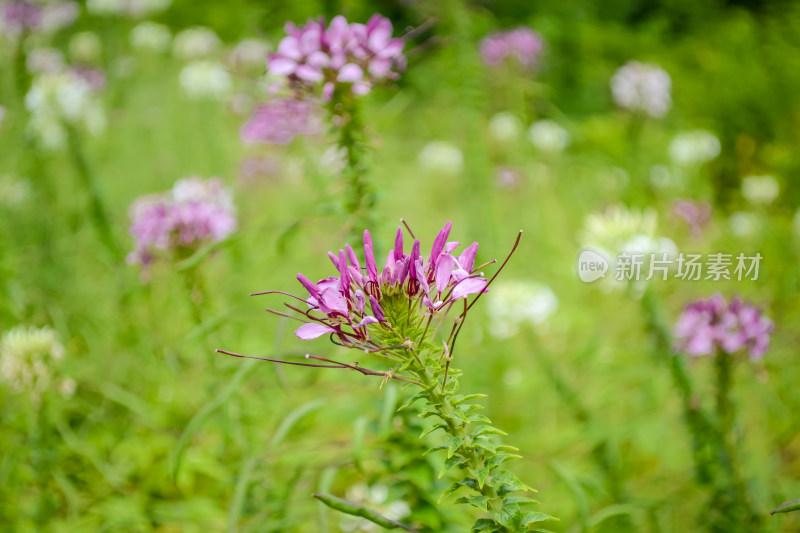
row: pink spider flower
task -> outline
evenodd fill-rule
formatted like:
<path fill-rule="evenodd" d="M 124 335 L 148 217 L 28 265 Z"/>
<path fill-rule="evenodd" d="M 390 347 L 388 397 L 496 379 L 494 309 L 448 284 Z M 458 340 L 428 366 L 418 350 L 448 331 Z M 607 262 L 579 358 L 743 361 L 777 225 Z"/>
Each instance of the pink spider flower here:
<path fill-rule="evenodd" d="M 379 346 L 375 339 L 383 333 L 403 330 L 402 322 L 413 322 L 412 317 L 444 317 L 456 302 L 486 291 L 489 281 L 479 273 L 474 265 L 479 243 L 473 243 L 456 254 L 460 242 L 447 240 L 452 226 L 449 221 L 437 234 L 427 257 L 422 254 L 420 241 L 415 238 L 410 250 L 404 249 L 404 235 L 401 227 L 397 231 L 393 245 L 381 269 L 375 259 L 372 239 L 368 229 L 363 234 L 363 263 L 349 244 L 335 253 L 328 254 L 338 274 L 315 282 L 300 274 L 296 276 L 308 295 L 304 296 L 289 295 L 305 303 L 308 309 L 301 309 L 288 304 L 305 323 L 294 332 L 301 340 L 310 340 L 329 333 L 345 345 L 367 349 Z"/>
<path fill-rule="evenodd" d="M 747 349 L 750 360 L 760 360 L 769 348 L 770 334 L 774 328 L 773 322 L 764 316 L 757 307 L 743 303 L 740 298 L 735 297 L 728 303 L 722 295 L 716 294 L 706 300 L 701 300 L 688 304 L 677 323 L 674 330 L 678 351 L 683 351 L 693 356 L 712 355 L 719 349 L 728 354 Z"/>
<path fill-rule="evenodd" d="M 171 191 L 164 194 L 147 196 L 136 200 L 131 207 L 130 214 L 132 221 L 130 232 L 136 242 L 135 250 L 128 256 L 128 261 L 148 266 L 159 252 L 184 250 L 193 251 L 204 243 L 221 241 L 231 234 L 236 228 L 235 210 L 229 193 L 218 179 L 204 180 L 195 176 L 177 182 Z"/>
<path fill-rule="evenodd" d="M 484 38 L 480 48 L 484 63 L 490 66 L 499 66 L 508 59 L 513 59 L 524 69 L 532 70 L 537 66 L 543 49 L 543 40 L 537 32 L 525 27 L 521 27 L 510 31 L 494 33 Z"/>
<path fill-rule="evenodd" d="M 276 52 L 268 58 L 268 72 L 275 76 L 285 77 L 291 87 L 312 91 L 317 87 L 321 87 L 323 97 L 327 99 L 331 97 L 336 86 L 347 86 L 356 94 L 367 94 L 375 82 L 396 78 L 405 65 L 405 58 L 403 54 L 404 40 L 392 37 L 392 25 L 390 20 L 376 13 L 366 24 L 350 23 L 341 15 L 334 17 L 327 26 L 324 18 L 310 19 L 304 26 L 298 27 L 292 23 L 285 25 L 287 36 L 280 41 Z"/>

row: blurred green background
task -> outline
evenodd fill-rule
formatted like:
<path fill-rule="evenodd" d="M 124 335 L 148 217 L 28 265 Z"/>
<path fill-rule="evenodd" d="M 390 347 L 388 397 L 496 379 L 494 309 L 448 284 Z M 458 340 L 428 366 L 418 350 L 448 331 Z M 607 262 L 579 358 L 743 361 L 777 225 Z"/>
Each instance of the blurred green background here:
<path fill-rule="evenodd" d="M 512 339 L 494 336 L 487 305 L 475 306 L 454 363 L 463 370 L 462 390 L 487 393 L 487 413 L 525 456 L 512 469 L 540 491 L 541 510 L 560 518 L 553 531 L 707 531 L 706 494 L 693 478 L 690 442 L 663 354 L 654 350 L 636 290 L 608 290 L 580 282 L 574 270 L 588 216 L 618 204 L 658 212 L 658 232 L 685 251 L 761 254 L 764 258 L 758 281 L 658 281 L 650 284 L 670 325 L 687 302 L 719 291 L 757 303 L 776 324 L 771 347 L 761 363 L 737 365 L 734 397 L 739 410 L 740 453 L 755 508 L 765 516 L 762 531 L 798 531 L 800 517 L 767 514 L 781 502 L 800 496 L 800 445 L 796 356 L 800 310 L 798 283 L 800 168 L 800 5 L 794 2 L 628 1 L 270 1 L 176 2 L 162 10 L 140 16 L 92 14 L 83 3 L 76 23 L 51 35 L 29 35 L 24 52 L 53 47 L 75 64 L 75 34 L 92 31 L 101 45 L 90 61 L 108 76 L 102 99 L 108 125 L 100 136 L 82 135 L 80 148 L 105 200 L 117 244 L 130 251 L 128 207 L 138 196 L 167 190 L 185 176 L 221 177 L 234 193 L 240 229 L 196 265 L 156 262 L 144 284 L 140 268 L 106 252 L 90 221 L 87 196 L 70 149 L 44 150 L 30 138 L 15 41 L 6 35 L 0 52 L 0 239 L 0 331 L 23 325 L 53 327 L 65 351 L 53 374 L 75 381 L 72 395 L 50 386 L 39 400 L 0 382 L 0 531 L 176 531 L 338 532 L 341 518 L 309 497 L 320 488 L 341 495 L 358 483 L 387 486 L 390 500 L 407 497 L 382 451 L 393 423 L 385 405 L 403 392 L 353 373 L 336 373 L 238 360 L 213 352 L 216 347 L 259 356 L 291 356 L 311 351 L 350 360 L 323 340 L 303 344 L 291 334 L 294 325 L 262 311 L 280 304 L 278 296 L 247 297 L 258 289 L 297 291 L 296 272 L 318 279 L 331 274 L 325 251 L 338 249 L 349 236 L 339 200 L 343 192 L 324 155 L 334 141 L 327 135 L 297 139 L 287 146 L 246 146 L 237 133 L 253 104 L 268 98 L 258 72 L 242 72 L 229 65 L 229 54 L 242 39 L 258 38 L 274 49 L 287 22 L 340 13 L 359 22 L 378 12 L 392 19 L 396 36 L 427 23 L 408 45 L 409 67 L 393 87 L 376 88 L 365 101 L 364 116 L 373 149 L 370 178 L 378 194 L 376 234 L 384 251 L 402 217 L 427 245 L 444 222 L 452 220 L 457 241 L 480 241 L 479 262 L 506 256 L 519 229 L 525 230 L 521 246 L 500 279 L 546 284 L 558 298 L 558 308 L 542 325 L 524 325 Z M 184 59 L 132 47 L 128 34 L 144 19 L 167 25 L 173 34 L 198 25 L 214 29 L 223 43 L 211 56 L 229 66 L 233 88 L 224 99 L 191 99 L 178 82 Z M 608 80 L 629 59 L 656 63 L 672 80 L 672 110 L 662 119 L 643 118 L 615 107 Z M 541 34 L 546 45 L 536 73 L 490 69 L 481 63 L 479 43 L 488 33 L 526 25 Z M 701 127 L 717 136 L 722 152 L 709 163 L 682 168 L 668 153 L 675 134 Z M 526 129 L 542 118 L 556 121 L 572 138 L 565 150 L 545 151 L 530 143 Z M 699 238 L 671 210 L 678 197 L 711 204 L 712 218 Z M 743 177 L 773 175 L 781 193 L 767 205 L 749 202 L 740 189 Z M 431 141 L 445 141 L 462 155 L 433 164 L 418 156 Z M 489 126 L 498 112 L 509 112 L 523 127 L 499 142 Z M 690 365 L 702 401 L 712 401 L 708 359 Z M 559 385 L 575 392 L 590 417 L 580 417 Z M 506 167 L 517 177 L 512 186 L 497 183 L 496 173 Z M 610 466 L 603 470 L 593 456 L 602 443 Z M 466 531 L 471 521 L 456 514 L 451 531 Z M 261 160 L 262 172 L 242 172 Z"/>

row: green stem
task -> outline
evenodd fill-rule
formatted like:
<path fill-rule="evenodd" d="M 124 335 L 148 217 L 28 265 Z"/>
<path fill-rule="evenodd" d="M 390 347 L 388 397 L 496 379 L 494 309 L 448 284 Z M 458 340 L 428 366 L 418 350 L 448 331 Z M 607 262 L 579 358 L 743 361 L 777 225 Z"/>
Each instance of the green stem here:
<path fill-rule="evenodd" d="M 375 196 L 372 187 L 367 178 L 369 150 L 366 143 L 366 137 L 358 103 L 351 94 L 342 94 L 338 89 L 332 100 L 330 112 L 333 119 L 340 122 L 338 133 L 337 147 L 343 152 L 344 160 L 344 166 L 342 174 L 347 188 L 344 207 L 351 219 L 351 225 L 355 234 L 362 228 L 372 226 L 372 211 L 375 206 Z"/>
<path fill-rule="evenodd" d="M 68 142 L 69 152 L 79 177 L 89 197 L 91 217 L 94 225 L 103 243 L 114 258 L 119 258 L 120 252 L 115 242 L 110 224 L 99 187 L 90 168 L 82 148 L 79 134 L 71 124 L 65 124 Z"/>

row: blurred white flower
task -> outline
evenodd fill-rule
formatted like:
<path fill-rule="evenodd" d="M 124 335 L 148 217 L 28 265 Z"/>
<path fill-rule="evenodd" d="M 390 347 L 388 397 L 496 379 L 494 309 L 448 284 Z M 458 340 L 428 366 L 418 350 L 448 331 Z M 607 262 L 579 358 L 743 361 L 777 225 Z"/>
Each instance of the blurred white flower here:
<path fill-rule="evenodd" d="M 334 145 L 325 150 L 320 157 L 319 164 L 321 170 L 332 175 L 336 175 L 340 174 L 346 165 L 347 152 L 345 148 L 340 148 Z"/>
<path fill-rule="evenodd" d="M 387 486 L 378 484 L 369 486 L 363 483 L 356 483 L 346 489 L 345 497 L 349 501 L 361 504 L 389 519 L 397 521 L 403 519 L 411 513 L 410 507 L 402 500 L 387 502 L 389 491 Z M 340 523 L 340 528 L 347 533 L 377 533 L 384 530 L 379 525 L 365 519 L 345 514 Z"/>
<path fill-rule="evenodd" d="M 450 175 L 457 175 L 461 173 L 464 163 L 462 151 L 452 144 L 444 141 L 431 141 L 421 150 L 418 156 L 418 162 L 424 169 L 432 173 Z"/>
<path fill-rule="evenodd" d="M 41 328 L 18 326 L 5 332 L 0 340 L 0 379 L 18 392 L 27 391 L 30 395 L 32 402 L 38 405 L 42 393 L 48 389 L 54 378 L 53 364 L 63 357 L 64 350 L 53 330 L 47 327 Z"/>
<path fill-rule="evenodd" d="M 71 38 L 69 44 L 69 54 L 72 61 L 78 63 L 96 63 L 100 58 L 102 51 L 102 46 L 100 38 L 96 33 L 89 31 L 85 31 L 74 34 Z"/>
<path fill-rule="evenodd" d="M 523 125 L 519 118 L 512 113 L 503 111 L 493 115 L 489 123 L 489 132 L 491 139 L 500 144 L 511 144 L 519 139 L 523 130 Z"/>
<path fill-rule="evenodd" d="M 19 179 L 10 175 L 0 176 L 0 206 L 8 208 L 12 208 L 20 206 L 29 198 L 31 191 L 31 186 L 28 180 Z"/>
<path fill-rule="evenodd" d="M 34 48 L 28 55 L 26 61 L 26 68 L 29 73 L 34 74 L 57 73 L 65 70 L 65 62 L 63 54 L 59 50 L 52 48 Z"/>
<path fill-rule="evenodd" d="M 171 0 L 87 0 L 86 6 L 88 11 L 93 15 L 106 16 L 112 15 L 138 17 L 162 11 L 171 5 Z"/>
<path fill-rule="evenodd" d="M 764 175 L 766 176 L 750 176 L 742 179 L 741 190 L 743 197 L 750 202 L 756 204 L 770 204 L 779 196 L 780 188 L 778 181 L 772 176 Z"/>
<path fill-rule="evenodd" d="M 500 338 L 508 338 L 514 336 L 519 330 L 521 324 L 526 323 L 536 326 L 543 325 L 558 308 L 558 299 L 551 289 L 544 285 L 527 281 L 507 281 L 493 284 L 491 290 L 488 294 L 488 311 L 490 319 L 490 331 L 493 336 Z"/>
<path fill-rule="evenodd" d="M 230 74 L 222 64 L 217 62 L 201 60 L 191 62 L 180 71 L 180 84 L 189 97 L 194 99 L 211 98 L 221 100 L 232 90 L 232 80 Z"/>
<path fill-rule="evenodd" d="M 25 98 L 25 105 L 31 114 L 28 129 L 29 134 L 36 138 L 47 148 L 57 148 L 62 147 L 66 139 L 65 123 L 85 131 L 92 135 L 98 135 L 105 130 L 106 122 L 105 116 L 99 96 L 89 81 L 75 72 L 65 72 L 56 74 L 43 74 L 34 78 L 31 88 Z"/>
<path fill-rule="evenodd" d="M 757 216 L 752 213 L 739 211 L 731 214 L 728 219 L 728 223 L 731 231 L 736 237 L 744 237 L 752 235 L 759 229 L 759 221 Z"/>
<path fill-rule="evenodd" d="M 245 70 L 257 69 L 266 73 L 266 63 L 270 48 L 268 44 L 262 41 L 255 39 L 245 39 L 237 44 L 234 48 L 229 57 L 229 62 L 233 68 Z"/>
<path fill-rule="evenodd" d="M 591 214 L 587 217 L 581 239 L 583 246 L 590 247 L 603 252 L 610 260 L 622 252 L 655 253 L 673 253 L 678 249 L 670 239 L 658 235 L 657 229 L 658 223 L 656 211 L 649 207 L 642 210 L 627 207 L 623 205 L 615 205 L 607 208 L 604 212 Z"/>
<path fill-rule="evenodd" d="M 673 181 L 671 172 L 665 165 L 653 165 L 650 170 L 650 182 L 654 187 L 661 188 L 669 186 Z"/>
<path fill-rule="evenodd" d="M 611 87 L 614 100 L 618 106 L 633 111 L 643 112 L 655 118 L 659 118 L 665 115 L 671 107 L 671 79 L 667 72 L 655 65 L 634 61 L 630 61 L 616 71 L 611 80 Z"/>
<path fill-rule="evenodd" d="M 6 109 L 4 106 L 0 105 L 0 126 L 2 126 L 2 124 L 5 118 L 6 114 Z"/>
<path fill-rule="evenodd" d="M 212 54 L 220 48 L 221 42 L 217 35 L 211 29 L 200 27 L 186 29 L 182 31 L 175 36 L 173 44 L 173 53 L 177 58 L 187 60 L 203 58 Z"/>
<path fill-rule="evenodd" d="M 537 149 L 547 152 L 558 152 L 563 150 L 569 145 L 571 141 L 569 133 L 561 126 L 556 122 L 549 120 L 541 120 L 534 123 L 529 130 L 529 138 L 531 142 Z"/>
<path fill-rule="evenodd" d="M 77 19 L 80 13 L 80 7 L 77 2 L 60 0 L 49 2 L 44 5 L 41 13 L 40 30 L 46 33 L 53 32 L 69 26 Z"/>
<path fill-rule="evenodd" d="M 690 166 L 699 165 L 710 161 L 714 159 L 720 154 L 721 146 L 719 139 L 713 134 L 707 131 L 698 129 L 678 133 L 671 142 L 669 148 L 669 153 L 670 157 L 675 164 L 682 166 Z"/>
<path fill-rule="evenodd" d="M 172 38 L 170 30 L 166 25 L 148 21 L 139 24 L 132 29 L 129 36 L 130 43 L 135 49 L 156 53 L 162 53 L 168 50 Z"/>

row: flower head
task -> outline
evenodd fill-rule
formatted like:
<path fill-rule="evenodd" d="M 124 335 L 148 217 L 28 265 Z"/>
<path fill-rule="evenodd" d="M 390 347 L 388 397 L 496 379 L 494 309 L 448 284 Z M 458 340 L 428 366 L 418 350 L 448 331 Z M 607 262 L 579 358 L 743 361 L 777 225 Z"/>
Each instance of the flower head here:
<path fill-rule="evenodd" d="M 199 60 L 190 62 L 181 71 L 179 76 L 180 84 L 188 96 L 193 99 L 201 99 L 205 98 L 222 99 L 232 90 L 232 78 L 223 64 L 213 61 Z"/>
<path fill-rule="evenodd" d="M 172 37 L 169 27 L 155 22 L 147 21 L 139 24 L 132 29 L 129 35 L 129 40 L 132 46 L 136 49 L 156 53 L 163 53 L 169 48 Z"/>
<path fill-rule="evenodd" d="M 699 165 L 710 161 L 714 159 L 720 154 L 721 146 L 719 139 L 713 134 L 704 130 L 692 130 L 679 133 L 674 137 L 669 146 L 669 154 L 671 159 L 678 165 L 687 166 Z"/>
<path fill-rule="evenodd" d="M 774 327 L 772 321 L 765 317 L 757 307 L 743 303 L 741 299 L 735 297 L 728 303 L 722 295 L 716 294 L 708 299 L 694 302 L 687 306 L 676 324 L 674 332 L 677 342 L 677 350 L 694 356 L 713 355 L 718 349 L 730 354 L 742 350 L 747 350 L 751 360 L 757 360 L 763 357 L 769 346 L 770 334 Z"/>
<path fill-rule="evenodd" d="M 478 245 L 477 241 L 465 249 L 458 255 L 454 255 L 459 242 L 448 241 L 451 226 L 449 222 L 437 234 L 427 258 L 421 254 L 421 242 L 415 238 L 409 253 L 405 253 L 402 228 L 398 228 L 393 247 L 388 253 L 385 264 L 380 270 L 375 258 L 372 239 L 368 230 L 364 231 L 363 247 L 365 262 L 363 267 L 354 250 L 348 245 L 337 253 L 328 253 L 339 275 L 326 278 L 314 283 L 300 273 L 297 278 L 309 294 L 304 298 L 310 309 L 303 314 L 309 321 L 294 332 L 300 339 L 309 340 L 329 333 L 335 335 L 345 344 L 369 346 L 374 331 L 392 331 L 408 315 L 419 311 L 428 316 L 445 315 L 456 301 L 485 291 L 488 281 L 473 270 Z"/>
<path fill-rule="evenodd" d="M 19 326 L 4 333 L 0 339 L 0 381 L 5 382 L 18 391 L 29 391 L 33 403 L 38 403 L 42 393 L 50 386 L 54 378 L 53 363 L 63 358 L 64 348 L 59 342 L 55 331 L 47 327 L 39 328 Z"/>
<path fill-rule="evenodd" d="M 186 29 L 182 31 L 175 36 L 173 43 L 173 53 L 177 58 L 187 60 L 200 59 L 209 56 L 218 50 L 221 45 L 221 41 L 214 31 L 208 28 L 200 27 Z"/>
<path fill-rule="evenodd" d="M 543 49 L 543 40 L 540 35 L 529 28 L 521 27 L 510 31 L 494 33 L 484 38 L 480 48 L 484 63 L 490 66 L 499 66 L 507 60 L 512 59 L 516 61 L 521 68 L 532 70 L 537 66 Z"/>
<path fill-rule="evenodd" d="M 132 221 L 130 232 L 136 241 L 136 249 L 128 257 L 129 262 L 138 262 L 145 266 L 152 262 L 157 251 L 178 250 L 193 250 L 206 242 L 217 242 L 224 239 L 236 229 L 235 209 L 230 194 L 219 179 L 204 180 L 196 177 L 179 180 L 170 192 L 164 194 L 144 197 L 136 200 L 131 207 L 130 214 Z"/>
<path fill-rule="evenodd" d="M 780 186 L 777 180 L 772 176 L 766 175 L 764 176 L 749 176 L 742 179 L 741 190 L 743 197 L 751 203 L 756 204 L 770 204 L 779 196 L 780 190 Z"/>
<path fill-rule="evenodd" d="M 298 27 L 291 23 L 286 24 L 286 36 L 281 40 L 275 53 L 269 56 L 268 71 L 271 75 L 284 77 L 291 87 L 312 91 L 321 87 L 323 97 L 330 98 L 336 86 L 348 87 L 354 94 L 367 94 L 375 82 L 398 77 L 397 71 L 405 67 L 405 58 L 402 52 L 404 44 L 403 40 L 392 38 L 392 25 L 389 19 L 376 14 L 366 24 L 350 23 L 341 15 L 333 18 L 327 26 L 323 18 L 311 19 L 303 26 Z"/>
<path fill-rule="evenodd" d="M 99 91 L 105 83 L 94 83 L 98 80 L 95 71 L 72 70 L 36 76 L 25 98 L 25 104 L 31 114 L 28 131 L 48 148 L 58 148 L 64 144 L 66 137 L 64 122 L 82 129 L 93 135 L 98 135 L 105 130 L 106 123 L 105 116 L 99 97 Z"/>
<path fill-rule="evenodd" d="M 277 99 L 257 108 L 248 122 L 242 127 L 241 134 L 242 139 L 251 143 L 288 144 L 295 136 L 317 134 L 321 132 L 321 127 L 316 108 L 313 104 L 306 100 Z"/>
<path fill-rule="evenodd" d="M 494 285 L 488 299 L 488 310 L 490 318 L 490 331 L 493 336 L 500 338 L 508 338 L 516 334 L 522 324 L 527 323 L 536 326 L 543 324 L 558 309 L 558 299 L 549 287 L 531 282 L 521 281 L 500 282 Z"/>
<path fill-rule="evenodd" d="M 632 111 L 643 112 L 655 118 L 660 118 L 668 112 L 671 106 L 671 80 L 669 74 L 658 66 L 636 61 L 630 61 L 616 71 L 611 80 L 611 88 L 615 102 L 621 107 Z"/>
<path fill-rule="evenodd" d="M 564 150 L 570 143 L 571 139 L 569 134 L 564 128 L 554 121 L 548 120 L 541 120 L 534 123 L 529 130 L 529 138 L 532 144 L 539 150 L 546 152 L 559 152 Z"/>

